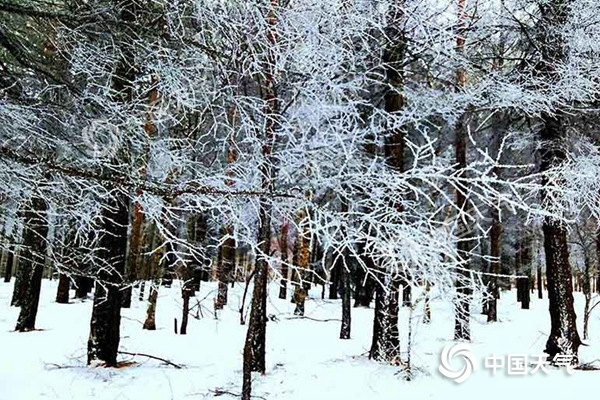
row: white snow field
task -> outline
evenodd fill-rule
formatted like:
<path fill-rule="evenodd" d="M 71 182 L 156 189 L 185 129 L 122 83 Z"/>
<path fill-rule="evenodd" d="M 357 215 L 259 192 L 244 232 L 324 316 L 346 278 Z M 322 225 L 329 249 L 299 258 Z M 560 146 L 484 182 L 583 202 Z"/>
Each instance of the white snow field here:
<path fill-rule="evenodd" d="M 368 360 L 373 309 L 352 308 L 352 340 L 338 340 L 340 322 L 293 318 L 294 304 L 277 298 L 277 287 L 272 283 L 269 301 L 269 313 L 277 316 L 267 327 L 267 372 L 265 376 L 254 375 L 252 395 L 270 400 L 437 399 L 502 399 L 532 396 L 548 399 L 567 399 L 587 388 L 594 391 L 600 377 L 600 372 L 577 370 L 570 376 L 564 368 L 526 375 L 507 375 L 505 368 L 494 374 L 484 367 L 484 357 L 494 355 L 542 353 L 549 328 L 548 302 L 532 295 L 531 310 L 521 310 L 514 293 L 503 292 L 499 305 L 499 323 L 487 324 L 477 305 L 473 305 L 471 349 L 479 366 L 464 383 L 458 384 L 438 373 L 441 350 L 452 341 L 454 321 L 451 306 L 441 301 L 432 302 L 432 324 L 421 325 L 421 310 L 415 310 L 412 358 L 414 377 L 410 382 L 406 380 L 399 367 L 382 365 Z M 190 318 L 187 336 L 177 335 L 173 332 L 174 317 L 180 319 L 180 288 L 177 280 L 169 290 L 161 286 L 157 309 L 157 331 L 145 331 L 141 329 L 146 307 L 145 302 L 137 302 L 137 288 L 132 309 L 123 309 L 121 351 L 145 353 L 167 359 L 185 367 L 180 370 L 147 357 L 122 355 L 122 360 L 136 362 L 120 369 L 86 367 L 86 349 L 92 300 L 76 301 L 66 305 L 54 303 L 57 282 L 44 280 L 36 331 L 25 333 L 13 332 L 19 309 L 9 306 L 13 284 L 0 283 L 0 400 L 58 399 L 63 400 L 168 400 L 230 398 L 241 391 L 242 350 L 247 327 L 239 324 L 239 306 L 243 289 L 242 284 L 230 291 L 229 304 L 215 319 L 212 309 L 215 285 L 204 283 L 196 298 L 204 301 L 201 319 Z M 321 300 L 318 286 L 306 304 L 306 317 L 322 320 L 341 318 L 341 300 Z M 580 349 L 581 362 L 591 362 L 600 357 L 600 311 L 594 310 L 590 323 L 590 339 Z M 403 354 L 406 358 L 408 308 L 403 308 L 401 325 Z M 583 321 L 583 295 L 575 292 L 578 327 L 581 333 Z M 459 359 L 454 359 L 453 366 L 459 369 L 465 364 Z"/>

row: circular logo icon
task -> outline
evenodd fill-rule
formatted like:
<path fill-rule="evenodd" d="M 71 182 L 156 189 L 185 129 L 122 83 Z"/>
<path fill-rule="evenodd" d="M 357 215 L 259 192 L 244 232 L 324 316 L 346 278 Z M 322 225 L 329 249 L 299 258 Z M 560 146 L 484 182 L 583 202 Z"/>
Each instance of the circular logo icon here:
<path fill-rule="evenodd" d="M 87 154 L 94 158 L 107 158 L 115 155 L 121 145 L 118 127 L 106 120 L 93 120 L 89 125 L 82 130 L 82 138 L 86 148 L 85 150 Z"/>
<path fill-rule="evenodd" d="M 439 368 L 440 373 L 447 378 L 454 379 L 455 382 L 460 384 L 468 379 L 472 372 L 478 368 L 476 359 L 472 353 L 471 353 L 469 345 L 465 344 L 457 344 L 455 345 L 449 345 L 444 348 L 441 354 L 441 364 Z M 461 357 L 465 365 L 458 371 L 451 367 L 451 360 L 455 357 Z"/>

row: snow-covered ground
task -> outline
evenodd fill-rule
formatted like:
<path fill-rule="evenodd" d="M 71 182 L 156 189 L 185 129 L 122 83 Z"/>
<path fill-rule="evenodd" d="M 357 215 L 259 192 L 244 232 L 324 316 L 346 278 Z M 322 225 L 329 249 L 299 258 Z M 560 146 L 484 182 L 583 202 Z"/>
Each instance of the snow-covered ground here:
<path fill-rule="evenodd" d="M 253 394 L 267 399 L 278 400 L 427 399 L 501 399 L 530 396 L 548 399 L 566 399 L 588 388 L 595 391 L 600 374 L 596 371 L 577 371 L 571 376 L 564 369 L 524 376 L 511 376 L 502 371 L 494 375 L 484 367 L 484 358 L 491 355 L 538 354 L 542 352 L 549 328 L 548 302 L 532 296 L 531 310 L 521 310 L 514 293 L 503 293 L 499 306 L 500 323 L 487 324 L 484 316 L 474 313 L 472 321 L 473 340 L 470 345 L 479 367 L 464 383 L 458 384 L 440 374 L 438 370 L 441 351 L 448 344 L 452 344 L 453 316 L 450 304 L 435 300 L 432 305 L 432 322 L 429 326 L 416 322 L 422 318 L 420 309 L 414 313 L 412 361 L 416 376 L 408 382 L 398 367 L 383 365 L 368 361 L 373 309 L 352 309 L 352 340 L 339 340 L 339 322 L 293 318 L 294 304 L 277 298 L 277 288 L 272 286 L 268 312 L 277 317 L 268 323 L 267 340 L 267 372 L 265 376 L 254 375 Z M 121 359 L 135 361 L 132 365 L 118 369 L 86 368 L 86 349 L 92 300 L 76 301 L 66 305 L 54 303 L 56 281 L 44 281 L 37 324 L 39 331 L 20 333 L 13 332 L 19 309 L 9 306 L 12 284 L 0 283 L 0 400 L 66 399 L 131 400 L 175 400 L 212 398 L 218 390 L 241 393 L 242 348 L 247 327 L 239 325 L 239 307 L 243 287 L 239 286 L 230 292 L 229 304 L 216 320 L 212 311 L 213 285 L 204 283 L 196 298 L 203 301 L 202 318 L 191 318 L 186 336 L 173 334 L 174 318 L 180 319 L 180 301 L 178 281 L 170 288 L 161 288 L 157 310 L 157 331 L 144 331 L 145 303 L 137 301 L 137 289 L 132 309 L 123 309 L 121 351 L 145 353 L 168 359 L 185 367 L 178 369 L 144 357 L 123 355 Z M 306 316 L 321 320 L 340 319 L 340 301 L 321 300 L 318 288 L 313 291 L 306 305 Z M 591 316 L 589 346 L 580 347 L 581 362 L 590 362 L 600 358 L 600 311 Z M 576 292 L 576 307 L 580 332 L 583 324 L 583 296 Z M 401 327 L 405 351 L 408 311 L 403 307 Z M 456 360 L 456 368 L 464 365 Z"/>

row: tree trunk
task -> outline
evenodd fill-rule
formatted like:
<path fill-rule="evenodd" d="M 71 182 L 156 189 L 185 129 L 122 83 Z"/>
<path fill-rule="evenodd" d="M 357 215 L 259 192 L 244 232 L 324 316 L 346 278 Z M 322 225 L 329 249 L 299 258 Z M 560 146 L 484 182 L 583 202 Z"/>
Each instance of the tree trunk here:
<path fill-rule="evenodd" d="M 265 373 L 266 322 L 267 318 L 266 312 L 268 261 L 261 255 L 256 262 L 253 293 L 250 316 L 244 350 L 243 374 L 244 374 L 243 382 L 244 390 L 249 390 L 251 372 L 256 372 Z M 262 204 L 261 211 L 261 224 L 259 233 L 261 240 L 260 249 L 262 254 L 266 254 L 270 254 L 270 218 L 269 214 L 270 210 L 267 204 Z"/>
<path fill-rule="evenodd" d="M 426 285 L 425 291 L 424 310 L 423 323 L 428 325 L 431 321 L 431 313 L 430 298 L 431 286 L 429 282 L 427 282 Z"/>
<path fill-rule="evenodd" d="M 16 257 L 16 261 L 18 262 L 18 266 L 15 277 L 11 302 L 11 306 L 20 307 L 24 298 L 27 287 L 27 273 L 26 268 L 26 263 L 22 265 L 21 255 L 24 249 L 19 248 L 18 253 Z"/>
<path fill-rule="evenodd" d="M 454 340 L 470 341 L 470 299 L 471 295 L 470 280 L 470 276 L 467 271 L 470 267 L 471 240 L 469 237 L 471 234 L 469 227 L 462 217 L 457 217 L 457 223 L 458 241 L 457 245 L 458 251 L 458 256 L 461 263 L 461 268 L 458 272 L 456 282 L 455 319 Z M 466 133 L 467 123 L 466 112 L 461 117 L 456 126 L 456 166 L 459 176 L 463 177 L 466 166 Z M 469 189 L 458 182 L 456 189 L 456 204 L 460 212 L 468 212 L 467 207 L 468 207 L 466 193 Z"/>
<path fill-rule="evenodd" d="M 537 285 L 538 297 L 539 299 L 543 299 L 543 293 L 542 274 L 542 267 L 538 260 L 537 267 Z"/>
<path fill-rule="evenodd" d="M 470 266 L 471 241 L 469 238 L 471 231 L 464 218 L 460 215 L 457 220 L 458 244 L 457 242 L 458 258 L 461 263 L 461 268 L 456 279 L 455 321 L 454 340 L 470 341 L 470 312 L 469 308 L 471 293 L 468 270 Z M 459 117 L 455 129 L 455 155 L 457 176 L 464 179 L 467 163 L 467 125 L 469 121 L 467 110 Z M 467 23 L 466 0 L 458 0 L 458 26 L 456 38 L 456 50 L 459 54 L 464 52 Z M 468 213 L 467 193 L 469 189 L 466 185 L 459 181 L 456 186 L 456 205 L 460 213 Z M 457 88 L 461 89 L 466 81 L 466 71 L 463 67 L 459 67 L 456 74 Z"/>
<path fill-rule="evenodd" d="M 56 300 L 57 303 L 65 304 L 69 303 L 70 285 L 70 280 L 68 276 L 60 272 L 59 277 L 59 281 L 57 289 Z"/>
<path fill-rule="evenodd" d="M 9 283 L 12 277 L 12 275 L 14 256 L 15 246 L 11 245 L 8 250 L 7 254 L 6 267 L 4 273 L 4 281 L 5 283 Z"/>
<path fill-rule="evenodd" d="M 591 296 L 592 292 L 591 281 L 591 270 L 592 268 L 591 261 L 588 255 L 588 249 L 584 248 L 585 254 L 584 260 L 585 262 L 585 267 L 582 278 L 582 290 L 585 298 L 584 315 L 583 338 L 585 340 L 589 339 L 588 331 L 590 308 Z"/>
<path fill-rule="evenodd" d="M 154 279 L 151 283 L 150 294 L 148 300 L 147 311 L 147 315 L 143 325 L 143 330 L 156 330 L 156 312 L 157 300 L 159 291 L 160 283 L 161 285 L 160 279 Z"/>
<path fill-rule="evenodd" d="M 190 283 L 186 281 L 183 286 L 182 291 L 182 319 L 180 329 L 180 335 L 187 335 L 187 328 L 189 316 L 189 303 L 190 299 L 193 295 L 193 289 L 190 284 Z"/>
<path fill-rule="evenodd" d="M 126 266 L 126 282 L 128 284 L 122 292 L 122 299 L 121 308 L 130 308 L 132 299 L 133 284 L 138 277 L 138 274 L 141 255 L 142 234 L 144 218 L 142 207 L 138 202 L 133 202 L 133 215 L 131 227 L 131 236 L 129 244 L 129 251 Z M 142 190 L 138 190 L 138 197 L 142 194 Z"/>
<path fill-rule="evenodd" d="M 576 326 L 576 317 L 573 304 L 572 279 L 567 240 L 567 229 L 561 222 L 550 217 L 546 217 L 543 224 L 544 246 L 546 257 L 546 274 L 551 322 L 551 328 L 545 351 L 551 360 L 557 354 L 571 356 L 573 365 L 578 362 L 578 349 L 581 343 Z M 538 77 L 546 80 L 550 84 L 556 80 L 557 69 L 566 63 L 568 52 L 565 39 L 561 32 L 567 21 L 569 7 L 572 2 L 568 0 L 551 0 L 539 5 L 541 16 L 536 28 L 537 48 L 540 60 L 535 66 Z M 542 128 L 540 134 L 541 172 L 544 173 L 553 168 L 561 165 L 566 160 L 566 146 L 568 124 L 566 115 L 554 110 L 554 114 L 542 113 Z M 542 192 L 542 203 L 549 200 L 547 193 Z M 544 177 L 542 184 L 547 185 L 549 181 Z"/>
<path fill-rule="evenodd" d="M 233 234 L 233 227 L 226 227 L 223 235 L 226 237 L 219 249 L 220 253 L 220 261 L 217 267 L 218 289 L 217 297 L 215 300 L 215 310 L 221 310 L 227 304 L 228 290 L 228 285 L 232 279 L 232 275 L 235 268 L 236 243 Z"/>
<path fill-rule="evenodd" d="M 374 294 L 376 283 L 370 274 L 366 272 L 363 266 L 358 266 L 352 275 L 354 279 L 354 285 L 355 289 L 354 292 L 354 307 L 362 307 L 369 308 Z M 375 266 L 368 254 L 364 254 L 364 243 L 359 243 L 358 250 L 363 263 L 367 266 L 367 269 L 373 271 Z"/>
<path fill-rule="evenodd" d="M 140 284 L 139 295 L 138 299 L 141 303 L 144 300 L 145 294 L 146 281 L 144 279 Z"/>
<path fill-rule="evenodd" d="M 545 351 L 551 358 L 560 353 L 575 357 L 574 363 L 577 362 L 578 347 L 581 343 L 576 326 L 576 317 L 573 302 L 571 275 L 567 242 L 567 230 L 558 222 L 548 219 L 543 223 L 544 244 L 546 255 L 546 271 L 551 322 L 551 329 Z"/>
<path fill-rule="evenodd" d="M 76 278 L 76 286 L 75 297 L 81 299 L 85 299 L 92 290 L 94 286 L 94 282 L 92 278 L 88 277 L 81 276 Z"/>
<path fill-rule="evenodd" d="M 491 258 L 490 263 L 490 272 L 491 276 L 489 277 L 490 297 L 487 304 L 488 307 L 487 322 L 497 322 L 497 301 L 499 297 L 499 279 L 498 275 L 501 274 L 500 255 L 500 239 L 502 230 L 500 222 L 498 209 L 492 207 L 491 212 L 492 223 L 490 235 L 490 254 Z"/>
<path fill-rule="evenodd" d="M 287 295 L 288 268 L 288 235 L 289 225 L 287 221 L 284 221 L 281 230 L 281 236 L 279 244 L 280 248 L 281 260 L 281 275 L 279 295 L 279 299 L 286 299 Z"/>
<path fill-rule="evenodd" d="M 402 306 L 405 307 L 411 307 L 412 305 L 412 287 L 408 279 L 404 278 L 402 280 Z"/>
<path fill-rule="evenodd" d="M 47 246 L 48 223 L 46 218 L 47 206 L 44 200 L 35 197 L 31 202 L 31 208 L 25 211 L 25 217 L 23 237 L 23 245 L 21 249 L 19 269 L 23 271 L 24 292 L 20 302 L 21 308 L 15 330 L 21 332 L 34 330 L 38 307 Z"/>
<path fill-rule="evenodd" d="M 329 294 L 328 298 L 331 300 L 338 300 L 338 292 L 340 289 L 342 274 L 341 269 L 344 269 L 343 263 L 338 262 L 334 262 L 331 268 L 330 273 L 330 277 Z"/>
<path fill-rule="evenodd" d="M 378 285 L 376 290 L 374 320 L 373 327 L 372 342 L 368 358 L 378 361 L 396 365 L 400 364 L 400 347 L 398 327 L 399 295 L 402 279 L 401 277 L 387 277 L 383 280 L 389 291 L 388 294 L 382 285 Z"/>
<path fill-rule="evenodd" d="M 342 320 L 340 334 L 340 339 L 350 339 L 351 333 L 351 301 L 350 274 L 345 265 L 339 265 L 339 270 L 341 287 L 342 307 Z"/>
<path fill-rule="evenodd" d="M 249 322 L 243 355 L 243 373 L 242 400 L 251 400 L 251 372 L 257 372 L 265 373 L 266 326 L 267 318 L 267 284 L 269 264 L 266 258 L 271 255 L 271 213 L 272 209 L 270 199 L 261 196 L 259 203 L 259 252 L 255 265 L 255 273 L 253 295 Z M 264 81 L 265 119 L 264 140 L 262 144 L 262 161 L 260 166 L 262 190 L 269 191 L 273 189 L 274 181 L 274 158 L 271 153 L 275 142 L 275 131 L 279 106 L 275 91 L 275 54 L 274 50 L 276 43 L 278 18 L 279 0 L 270 0 L 270 8 L 265 16 L 266 24 L 266 58 L 264 68 Z"/>
<path fill-rule="evenodd" d="M 522 284 L 521 283 L 522 289 L 522 293 L 521 308 L 524 309 L 529 309 L 530 301 L 530 293 L 529 284 L 530 278 L 521 278 Z"/>
<path fill-rule="evenodd" d="M 308 212 L 305 210 L 300 210 L 297 214 L 299 232 L 295 242 L 293 260 L 295 278 L 295 288 L 293 298 L 296 308 L 293 314 L 303 316 L 305 311 L 305 301 L 311 286 L 309 279 L 311 250 L 310 241 L 310 233 L 308 219 Z"/>
<path fill-rule="evenodd" d="M 117 355 L 120 338 L 120 324 L 121 292 L 126 259 L 129 215 L 127 200 L 123 195 L 106 205 L 102 212 L 103 233 L 100 238 L 99 245 L 99 258 L 102 263 L 98 272 L 93 305 L 88 344 L 88 364 L 102 363 L 106 366 L 114 368 L 117 364 Z"/>

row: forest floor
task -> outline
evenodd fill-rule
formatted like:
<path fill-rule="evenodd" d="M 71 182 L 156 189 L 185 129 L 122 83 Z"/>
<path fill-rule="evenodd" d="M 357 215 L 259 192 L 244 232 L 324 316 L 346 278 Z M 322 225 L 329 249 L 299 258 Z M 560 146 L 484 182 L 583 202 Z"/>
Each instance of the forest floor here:
<path fill-rule="evenodd" d="M 600 378 L 600 371 L 576 371 L 570 376 L 564 368 L 524 375 L 508 375 L 505 367 L 495 374 L 484 366 L 484 358 L 495 354 L 506 359 L 509 354 L 542 354 L 549 329 L 548 302 L 532 295 L 530 310 L 521 310 L 514 292 L 503 292 L 499 305 L 499 323 L 487 324 L 475 304 L 471 326 L 473 338 L 470 346 L 479 367 L 464 383 L 458 384 L 438 373 L 442 348 L 452 342 L 454 320 L 451 305 L 441 301 L 432 301 L 432 322 L 428 325 L 421 324 L 422 310 L 413 313 L 412 361 L 413 377 L 409 382 L 401 367 L 382 365 L 368 360 L 373 314 L 373 309 L 352 308 L 352 340 L 339 340 L 341 300 L 320 300 L 320 287 L 312 291 L 306 305 L 306 320 L 293 316 L 294 304 L 277 298 L 277 287 L 273 284 L 268 302 L 269 311 L 274 317 L 267 326 L 267 372 L 265 376 L 254 375 L 253 394 L 259 398 L 278 400 L 429 399 L 505 399 L 511 396 L 522 398 L 529 395 L 547 399 L 566 399 L 586 388 L 594 391 Z M 214 398 L 230 398 L 241 392 L 242 351 L 246 330 L 239 322 L 239 307 L 243 291 L 242 284 L 230 291 L 229 303 L 216 320 L 212 305 L 216 285 L 203 282 L 201 290 L 191 302 L 192 314 L 197 314 L 197 300 L 202 300 L 202 312 L 190 319 L 187 335 L 175 335 L 174 318 L 181 319 L 180 285 L 176 280 L 171 288 L 161 287 L 157 309 L 157 331 L 141 330 L 147 304 L 137 301 L 137 288 L 132 308 L 123 310 L 120 350 L 131 353 L 143 353 L 167 359 L 184 367 L 180 369 L 143 356 L 121 355 L 123 361 L 135 362 L 118 369 L 86 368 L 86 349 L 92 300 L 74 300 L 69 304 L 54 303 L 57 282 L 44 280 L 36 331 L 25 333 L 13 332 L 19 309 L 9 306 L 13 285 L 0 283 L 0 400 L 67 399 L 82 400 L 173 400 Z M 580 362 L 595 362 L 600 356 L 600 306 L 591 313 L 590 338 L 580 349 Z M 403 357 L 406 358 L 408 309 L 403 307 L 401 318 Z M 575 293 L 579 332 L 583 327 L 583 295 Z"/>

